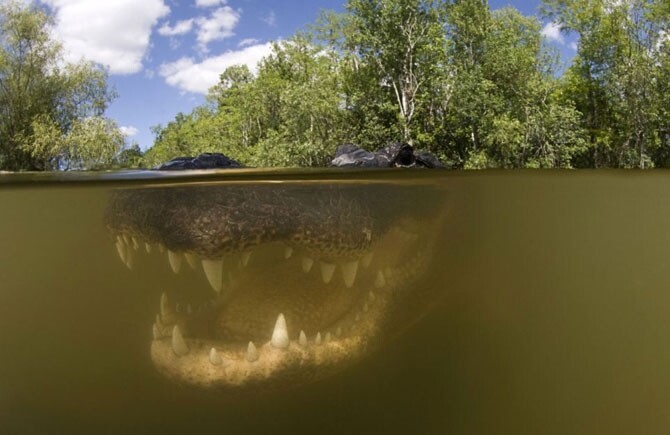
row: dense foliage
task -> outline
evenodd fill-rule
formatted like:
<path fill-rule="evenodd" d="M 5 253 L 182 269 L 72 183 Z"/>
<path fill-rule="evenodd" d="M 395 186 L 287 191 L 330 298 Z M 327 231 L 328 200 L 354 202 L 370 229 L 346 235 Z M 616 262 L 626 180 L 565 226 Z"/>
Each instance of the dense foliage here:
<path fill-rule="evenodd" d="M 106 71 L 90 63 L 69 64 L 64 62 L 60 45 L 51 38 L 51 18 L 40 8 L 9 2 L 0 6 L 0 169 L 17 170 L 92 169 L 112 166 L 125 141 L 114 121 L 103 117 L 104 111 L 115 94 L 106 87 Z"/>
<path fill-rule="evenodd" d="M 372 150 L 392 141 L 404 141 L 437 154 L 448 166 L 456 168 L 587 167 L 670 167 L 670 6 L 663 0 L 544 0 L 542 13 L 565 32 L 577 36 L 576 54 L 569 65 L 560 65 L 558 53 L 545 40 L 539 20 L 509 7 L 491 11 L 486 0 L 347 0 L 345 13 L 324 12 L 316 24 L 288 39 L 275 43 L 271 54 L 252 72 L 245 66 L 233 66 L 221 72 L 219 83 L 210 89 L 205 103 L 165 124 L 154 127 L 155 145 L 143 154 L 138 146 L 127 147 L 115 123 L 102 115 L 115 93 L 107 88 L 106 71 L 92 64 L 64 64 L 59 45 L 50 38 L 51 19 L 42 10 L 10 3 L 0 8 L 0 169 L 67 169 L 152 166 L 176 157 L 216 150 L 252 166 L 318 166 L 327 164 L 339 143 L 352 142 Z"/>

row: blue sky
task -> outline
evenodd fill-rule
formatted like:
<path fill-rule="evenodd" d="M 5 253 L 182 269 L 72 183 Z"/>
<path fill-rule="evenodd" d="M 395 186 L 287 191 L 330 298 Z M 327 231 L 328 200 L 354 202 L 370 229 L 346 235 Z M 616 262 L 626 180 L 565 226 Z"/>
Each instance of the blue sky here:
<path fill-rule="evenodd" d="M 88 59 L 105 65 L 110 72 L 109 84 L 115 88 L 119 95 L 106 114 L 116 120 L 128 136 L 130 142 L 135 141 L 144 149 L 152 145 L 153 137 L 149 127 L 159 124 L 166 125 L 179 111 L 188 112 L 195 106 L 202 103 L 207 89 L 217 82 L 218 76 L 227 66 L 237 63 L 245 63 L 253 67 L 260 58 L 269 52 L 269 42 L 288 37 L 315 20 L 322 9 L 344 10 L 345 0 L 127 0 L 40 0 L 52 10 L 56 19 L 55 36 L 62 41 L 69 60 Z M 508 5 L 515 7 L 527 15 L 536 14 L 539 1 L 532 0 L 518 1 L 490 0 L 493 9 Z M 565 56 L 570 56 L 571 44 L 549 23 L 545 23 L 544 33 L 549 41 L 561 49 Z"/>

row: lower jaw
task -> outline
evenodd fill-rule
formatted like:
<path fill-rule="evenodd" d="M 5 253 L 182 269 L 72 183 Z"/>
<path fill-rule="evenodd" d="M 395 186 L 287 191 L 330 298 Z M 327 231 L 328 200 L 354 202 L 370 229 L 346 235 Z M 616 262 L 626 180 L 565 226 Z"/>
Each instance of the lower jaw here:
<path fill-rule="evenodd" d="M 315 379 L 322 378 L 347 367 L 364 355 L 370 352 L 378 340 L 388 311 L 389 293 L 393 288 L 389 285 L 369 292 L 360 312 L 352 311 L 330 331 L 307 337 L 303 332 L 286 331 L 286 341 L 277 345 L 274 338 L 263 342 L 254 343 L 226 342 L 210 339 L 184 338 L 176 325 L 168 334 L 155 336 L 151 346 L 151 357 L 158 370 L 172 379 L 196 386 L 227 388 L 280 385 L 287 387 L 298 385 Z"/>
<path fill-rule="evenodd" d="M 175 314 L 166 297 L 161 299 L 161 310 L 154 324 L 154 339 L 151 344 L 151 357 L 157 369 L 172 380 L 205 388 L 247 388 L 256 386 L 264 388 L 288 388 L 323 378 L 346 368 L 370 352 L 380 344 L 388 326 L 394 329 L 389 317 L 392 306 L 402 297 L 416 277 L 421 275 L 427 263 L 429 242 L 422 238 L 421 243 L 417 243 L 417 237 L 408 237 L 401 229 L 391 231 L 376 244 L 375 260 L 356 285 L 360 295 L 353 307 L 336 322 L 316 333 L 312 330 L 309 336 L 298 330 L 286 330 L 286 342 L 278 347 L 268 332 L 265 339 L 258 339 L 254 342 L 229 341 L 181 334 L 188 322 L 178 319 L 184 316 L 183 306 L 180 313 Z M 413 251 L 411 260 L 404 256 Z M 191 314 L 190 305 L 187 311 Z"/>

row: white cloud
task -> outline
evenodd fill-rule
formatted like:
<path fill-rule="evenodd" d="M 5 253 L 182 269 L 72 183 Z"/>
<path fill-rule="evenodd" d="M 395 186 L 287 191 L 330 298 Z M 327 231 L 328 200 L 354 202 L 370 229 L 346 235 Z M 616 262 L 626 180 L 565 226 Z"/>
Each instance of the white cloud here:
<path fill-rule="evenodd" d="M 255 38 L 247 38 L 242 40 L 238 43 L 238 47 L 243 47 L 252 45 L 257 44 L 261 41 Z"/>
<path fill-rule="evenodd" d="M 98 1 L 82 0 L 41 0 L 52 8 L 56 15 L 55 37 L 62 41 L 65 51 L 66 61 L 77 61 L 83 58 L 108 66 L 111 74 L 130 74 L 142 71 L 142 61 L 148 49 L 152 29 L 159 19 L 167 15 L 171 11 L 163 0 L 145 0 L 141 1 L 131 0 Z"/>
<path fill-rule="evenodd" d="M 572 42 L 569 44 L 569 48 L 575 51 L 579 50 L 578 49 L 578 46 L 577 42 Z"/>
<path fill-rule="evenodd" d="M 217 84 L 221 73 L 227 68 L 233 65 L 244 64 L 248 66 L 251 71 L 255 73 L 259 61 L 271 53 L 272 47 L 271 43 L 266 43 L 249 46 L 237 51 L 227 51 L 222 54 L 208 58 L 197 64 L 192 58 L 185 57 L 174 62 L 161 65 L 159 73 L 169 85 L 188 92 L 206 94 L 209 88 Z"/>
<path fill-rule="evenodd" d="M 196 19 L 198 26 L 197 39 L 199 47 L 203 52 L 207 52 L 207 44 L 213 41 L 225 39 L 234 35 L 233 31 L 239 21 L 240 15 L 238 12 L 228 6 L 215 9 L 209 17 L 200 17 Z"/>
<path fill-rule="evenodd" d="M 196 3 L 196 7 L 203 8 L 207 8 L 217 6 L 224 5 L 228 2 L 225 0 L 196 0 L 195 5 Z"/>
<path fill-rule="evenodd" d="M 566 42 L 561 32 L 560 26 L 557 23 L 551 22 L 548 23 L 542 28 L 541 33 L 547 40 L 556 42 L 562 45 Z"/>
<path fill-rule="evenodd" d="M 166 22 L 158 29 L 158 33 L 163 36 L 173 36 L 182 35 L 187 33 L 191 31 L 193 26 L 193 19 L 188 19 L 179 21 L 172 27 Z"/>
<path fill-rule="evenodd" d="M 122 135 L 123 135 L 127 137 L 131 137 L 136 136 L 138 132 L 138 128 L 137 128 L 133 126 L 120 126 L 119 129 Z"/>
<path fill-rule="evenodd" d="M 265 22 L 268 26 L 274 27 L 276 24 L 276 15 L 275 13 L 272 9 L 267 15 L 261 18 L 261 21 Z"/>

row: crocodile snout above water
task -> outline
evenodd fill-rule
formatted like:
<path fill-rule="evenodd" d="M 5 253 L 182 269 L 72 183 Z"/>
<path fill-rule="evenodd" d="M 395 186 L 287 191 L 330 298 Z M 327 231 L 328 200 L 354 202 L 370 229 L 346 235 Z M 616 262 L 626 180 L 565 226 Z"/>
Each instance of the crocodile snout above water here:
<path fill-rule="evenodd" d="M 279 184 L 188 185 L 120 190 L 111 196 L 105 222 L 114 240 L 119 257 L 130 270 L 138 269 L 138 261 L 145 255 L 164 255 L 173 273 L 190 273 L 192 285 L 173 294 L 163 293 L 153 327 L 152 359 L 159 371 L 176 380 L 207 387 L 250 387 L 268 384 L 281 387 L 308 382 L 338 371 L 364 356 L 419 317 L 437 298 L 441 290 L 426 284 L 426 273 L 444 214 L 441 194 L 428 185 L 360 184 Z"/>

